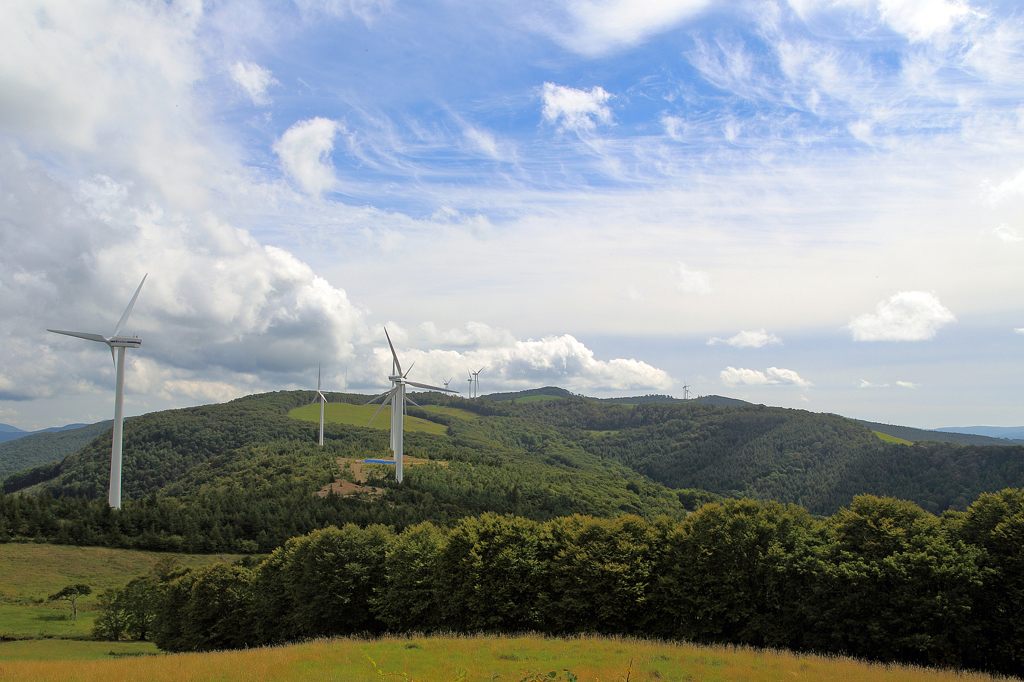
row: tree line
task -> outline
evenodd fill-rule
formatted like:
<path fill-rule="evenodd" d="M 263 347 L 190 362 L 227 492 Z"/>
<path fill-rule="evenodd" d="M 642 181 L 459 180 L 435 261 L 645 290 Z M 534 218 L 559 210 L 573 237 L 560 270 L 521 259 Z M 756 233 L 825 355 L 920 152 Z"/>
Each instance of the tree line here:
<path fill-rule="evenodd" d="M 785 648 L 916 664 L 974 668 L 1009 674 L 1024 673 L 1024 489 L 981 495 L 966 511 L 934 516 L 911 502 L 863 495 L 828 518 L 816 518 L 797 505 L 741 500 L 713 501 L 681 520 L 664 517 L 651 521 L 630 515 L 608 520 L 578 515 L 542 521 L 490 513 L 463 518 L 446 530 L 428 521 L 397 531 L 385 525 L 328 527 L 290 540 L 264 560 L 165 571 L 104 595 L 105 619 L 121 623 L 120 636 L 141 632 L 166 651 L 200 651 L 258 646 L 332 635 L 417 632 L 500 633 L 538 631 L 553 634 L 600 633 Z M 146 606 L 134 617 L 125 610 L 132 603 Z"/>

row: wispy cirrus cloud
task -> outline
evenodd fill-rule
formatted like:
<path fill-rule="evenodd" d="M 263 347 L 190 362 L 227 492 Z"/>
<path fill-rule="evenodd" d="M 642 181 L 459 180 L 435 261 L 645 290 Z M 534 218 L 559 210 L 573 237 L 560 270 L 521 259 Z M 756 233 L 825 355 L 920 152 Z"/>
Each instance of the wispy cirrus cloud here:
<path fill-rule="evenodd" d="M 270 86 L 280 84 L 273 76 L 271 71 L 255 63 L 238 61 L 231 66 L 230 75 L 237 84 L 242 87 L 256 106 L 267 106 L 273 102 L 267 93 Z"/>

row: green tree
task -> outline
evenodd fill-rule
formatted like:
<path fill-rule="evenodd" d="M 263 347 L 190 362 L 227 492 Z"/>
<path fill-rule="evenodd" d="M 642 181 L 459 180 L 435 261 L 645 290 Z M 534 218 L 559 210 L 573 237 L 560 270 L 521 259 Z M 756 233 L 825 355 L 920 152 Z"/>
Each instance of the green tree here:
<path fill-rule="evenodd" d="M 984 643 L 967 650 L 966 665 L 1017 675 L 1024 674 L 1024 489 L 1005 489 L 998 493 L 984 494 L 964 513 L 948 513 L 943 520 L 952 536 L 981 551 L 978 561 L 981 568 L 984 584 L 974 610 L 974 620 L 981 629 Z"/>
<path fill-rule="evenodd" d="M 127 635 L 129 624 L 128 600 L 127 602 L 123 588 L 110 588 L 99 594 L 98 599 L 99 613 L 94 621 L 92 633 L 97 639 L 119 641 Z"/>
<path fill-rule="evenodd" d="M 414 631 L 427 632 L 441 629 L 440 608 L 441 603 L 434 584 L 437 573 L 437 561 L 445 539 L 444 532 L 428 521 L 405 529 L 391 544 L 385 556 L 385 578 L 382 585 L 376 588 L 371 603 L 378 618 L 391 632 L 405 632 Z"/>
<path fill-rule="evenodd" d="M 68 601 L 72 607 L 73 613 L 73 620 L 77 621 L 77 600 L 81 597 L 91 594 L 91 587 L 85 584 L 75 584 L 66 586 L 56 593 L 49 596 L 47 601 L 51 602 L 56 601 Z"/>
<path fill-rule="evenodd" d="M 444 625 L 462 631 L 514 632 L 538 629 L 540 625 L 538 603 L 543 577 L 543 567 L 540 556 L 542 526 L 525 518 L 487 513 L 478 517 L 463 519 L 451 530 L 438 558 L 436 584 Z"/>
<path fill-rule="evenodd" d="M 911 502 L 865 495 L 856 497 L 850 507 L 831 516 L 826 525 L 828 542 L 809 550 L 797 568 L 810 590 L 803 603 L 807 618 L 804 645 L 813 649 L 845 653 L 887 661 L 900 661 L 931 665 L 961 666 L 963 652 L 978 643 L 971 615 L 974 599 L 982 585 L 978 551 L 946 535 L 938 519 Z"/>

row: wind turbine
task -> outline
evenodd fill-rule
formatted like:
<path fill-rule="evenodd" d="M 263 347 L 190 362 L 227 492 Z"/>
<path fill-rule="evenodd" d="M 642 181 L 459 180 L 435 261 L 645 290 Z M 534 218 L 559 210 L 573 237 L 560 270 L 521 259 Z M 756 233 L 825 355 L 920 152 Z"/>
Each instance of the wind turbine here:
<path fill-rule="evenodd" d="M 474 398 L 479 396 L 479 376 L 480 372 L 485 368 L 481 367 L 480 369 L 475 372 L 471 372 L 474 382 Z"/>
<path fill-rule="evenodd" d="M 49 329 L 47 331 L 107 344 L 110 348 L 116 371 L 115 410 L 113 426 L 110 476 L 108 500 L 109 506 L 116 509 L 121 508 L 121 483 L 123 424 L 124 363 L 126 348 L 138 348 L 142 342 L 137 336 L 130 337 L 119 336 L 125 326 L 147 277 L 148 273 L 143 278 L 120 319 L 112 335 L 108 337 L 98 334 Z M 115 347 L 118 353 L 115 360 Z"/>
<path fill-rule="evenodd" d="M 371 400 L 369 404 L 382 397 L 386 397 L 371 419 L 368 425 L 373 421 L 386 404 L 391 403 L 391 422 L 390 445 L 394 454 L 396 469 L 396 479 L 400 484 L 403 479 L 403 433 L 405 406 L 407 401 L 418 407 L 414 401 L 406 397 L 406 386 L 410 386 L 451 393 L 457 392 L 448 389 L 410 381 L 406 378 L 413 365 L 403 373 L 395 350 L 385 327 L 385 332 L 393 358 L 393 372 L 389 377 L 392 387 L 389 391 Z"/>
<path fill-rule="evenodd" d="M 473 377 L 471 372 L 469 372 L 468 381 L 468 394 L 469 398 L 473 398 Z"/>
<path fill-rule="evenodd" d="M 320 418 L 319 441 L 319 446 L 324 446 L 324 408 L 327 401 L 321 390 L 321 372 L 320 365 L 318 365 L 318 377 L 317 396 L 316 401 L 320 402 Z"/>
<path fill-rule="evenodd" d="M 449 379 L 443 381 L 445 389 L 447 390 L 449 385 L 452 380 L 453 379 Z"/>

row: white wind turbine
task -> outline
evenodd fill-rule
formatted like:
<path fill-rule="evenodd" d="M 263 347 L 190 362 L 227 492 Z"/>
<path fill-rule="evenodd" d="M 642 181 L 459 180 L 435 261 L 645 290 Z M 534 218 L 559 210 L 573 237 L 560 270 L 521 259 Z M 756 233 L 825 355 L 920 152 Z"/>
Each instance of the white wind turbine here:
<path fill-rule="evenodd" d="M 321 369 L 318 364 L 318 384 L 316 393 L 317 395 L 316 401 L 320 403 L 320 417 L 319 440 L 319 446 L 324 446 L 324 412 L 325 404 L 327 401 L 321 390 Z"/>
<path fill-rule="evenodd" d="M 471 373 L 474 381 L 474 398 L 479 396 L 479 375 L 485 367 L 481 367 L 480 369 L 476 371 Z"/>
<path fill-rule="evenodd" d="M 452 390 L 410 381 L 406 378 L 413 365 L 403 374 L 395 349 L 385 328 L 385 332 L 393 358 L 393 372 L 389 377 L 392 387 L 389 391 L 371 400 L 367 405 L 382 397 L 386 398 L 371 418 L 370 425 L 386 404 L 391 403 L 391 420 L 390 445 L 394 454 L 396 469 L 396 479 L 400 484 L 403 479 L 403 434 L 405 406 L 406 401 L 420 407 L 416 403 L 406 396 L 406 386 L 410 386 L 451 393 L 457 393 Z"/>
<path fill-rule="evenodd" d="M 110 348 L 116 371 L 115 408 L 113 427 L 111 463 L 108 502 L 110 507 L 119 509 L 121 505 L 121 477 L 123 430 L 123 404 L 125 348 L 138 348 L 142 341 L 137 337 L 123 337 L 119 335 L 123 330 L 148 274 L 144 277 L 110 337 L 89 333 L 49 329 L 47 331 L 107 344 Z M 117 352 L 115 361 L 115 347 Z"/>

